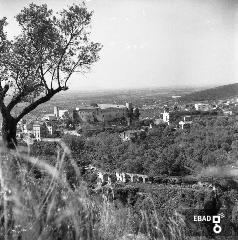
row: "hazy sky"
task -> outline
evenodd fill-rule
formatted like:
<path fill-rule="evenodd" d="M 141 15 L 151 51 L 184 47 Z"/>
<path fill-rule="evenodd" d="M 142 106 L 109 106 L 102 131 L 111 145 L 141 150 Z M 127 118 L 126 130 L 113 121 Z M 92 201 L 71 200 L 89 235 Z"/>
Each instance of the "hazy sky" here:
<path fill-rule="evenodd" d="M 176 86 L 202 86 L 227 84 L 236 82 L 238 78 L 238 0 L 89 0 L 85 2 L 89 9 L 94 11 L 92 26 L 92 39 L 102 43 L 104 47 L 100 54 L 101 58 L 93 67 L 90 73 L 84 76 L 74 74 L 71 84 L 73 89 L 86 90 L 95 89 L 155 87 Z M 16 34 L 18 30 L 14 17 L 22 8 L 31 2 L 42 3 L 47 3 L 49 7 L 58 10 L 63 8 L 70 4 L 80 2 L 75 0 L 40 0 L 36 1 L 20 0 L 0 0 L 0 17 L 6 16 L 9 22 L 8 31 L 10 36 Z"/>

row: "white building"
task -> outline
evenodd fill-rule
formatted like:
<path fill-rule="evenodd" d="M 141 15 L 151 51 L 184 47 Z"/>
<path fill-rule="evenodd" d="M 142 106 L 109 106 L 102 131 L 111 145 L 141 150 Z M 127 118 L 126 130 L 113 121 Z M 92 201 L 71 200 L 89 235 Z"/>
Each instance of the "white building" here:
<path fill-rule="evenodd" d="M 54 114 L 57 119 L 59 116 L 59 109 L 56 105 L 54 108 Z"/>
<path fill-rule="evenodd" d="M 181 128 L 181 129 L 185 129 L 185 128 L 190 126 L 192 123 L 191 116 L 184 116 L 183 121 L 180 121 L 179 124 Z"/>
<path fill-rule="evenodd" d="M 68 110 L 59 110 L 59 118 L 61 118 L 66 114 L 68 113 Z"/>
<path fill-rule="evenodd" d="M 48 114 L 50 115 L 54 115 L 56 119 L 61 118 L 62 118 L 64 114 L 68 113 L 69 111 L 65 109 L 64 110 L 60 110 L 59 107 L 55 106 L 54 109 L 54 113 L 52 114 Z"/>
<path fill-rule="evenodd" d="M 119 134 L 119 136 L 122 140 L 123 141 L 131 141 L 131 140 L 139 138 L 141 133 L 144 132 L 145 134 L 145 130 L 143 129 L 139 130 L 128 130 L 123 132 Z"/>
<path fill-rule="evenodd" d="M 57 118 L 55 114 L 47 114 L 43 116 L 42 120 L 44 121 L 45 120 L 50 120 L 48 121 L 54 120 L 58 119 Z"/>
<path fill-rule="evenodd" d="M 166 112 L 165 109 L 162 115 L 163 115 L 163 122 L 167 123 L 169 126 L 169 120 L 170 116 L 169 112 Z"/>
<path fill-rule="evenodd" d="M 226 116 L 230 116 L 234 113 L 230 110 L 223 110 L 223 114 Z"/>
<path fill-rule="evenodd" d="M 206 103 L 196 103 L 194 106 L 197 111 L 210 111 L 212 109 L 210 104 Z"/>
<path fill-rule="evenodd" d="M 41 138 L 45 138 L 49 135 L 52 135 L 54 131 L 54 129 L 52 125 L 44 122 L 36 121 L 35 123 L 34 121 L 33 128 L 33 134 L 35 138 L 37 141 L 41 141 L 43 139 Z"/>
<path fill-rule="evenodd" d="M 39 141 L 41 140 L 41 127 L 40 123 L 37 122 L 33 124 L 33 133 L 35 137 L 36 140 Z"/>

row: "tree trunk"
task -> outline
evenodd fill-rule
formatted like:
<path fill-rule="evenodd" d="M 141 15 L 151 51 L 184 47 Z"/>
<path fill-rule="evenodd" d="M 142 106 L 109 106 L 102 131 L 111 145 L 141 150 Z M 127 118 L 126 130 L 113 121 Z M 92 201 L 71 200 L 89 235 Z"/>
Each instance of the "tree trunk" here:
<path fill-rule="evenodd" d="M 15 149 L 17 144 L 16 135 L 17 126 L 17 122 L 13 117 L 9 116 L 10 117 L 3 117 L 2 128 L 2 137 L 4 146 L 8 148 L 9 149 Z"/>

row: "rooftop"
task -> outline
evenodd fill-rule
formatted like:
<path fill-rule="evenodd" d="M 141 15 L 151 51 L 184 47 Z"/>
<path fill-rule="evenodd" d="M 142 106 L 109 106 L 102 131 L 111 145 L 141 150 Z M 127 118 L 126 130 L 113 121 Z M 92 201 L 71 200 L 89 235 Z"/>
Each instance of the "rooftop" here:
<path fill-rule="evenodd" d="M 42 121 L 34 121 L 33 126 L 40 126 L 44 123 Z"/>
<path fill-rule="evenodd" d="M 56 116 L 54 114 L 50 113 L 49 114 L 45 114 L 44 117 L 52 116 Z"/>
<path fill-rule="evenodd" d="M 124 105 L 109 104 L 98 104 L 99 108 L 104 109 L 111 108 L 115 108 L 122 109 L 127 107 Z"/>
<path fill-rule="evenodd" d="M 82 110 L 92 110 L 96 109 L 96 107 L 90 106 L 81 106 L 76 108 L 77 111 Z"/>

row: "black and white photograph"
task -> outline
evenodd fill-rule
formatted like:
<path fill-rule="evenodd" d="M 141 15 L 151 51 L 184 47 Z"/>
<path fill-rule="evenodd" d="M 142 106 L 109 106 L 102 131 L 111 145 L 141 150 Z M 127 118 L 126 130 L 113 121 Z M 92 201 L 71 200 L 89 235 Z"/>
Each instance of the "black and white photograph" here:
<path fill-rule="evenodd" d="M 0 0 L 0 240 L 213 240 L 238 240 L 238 0 Z"/>

